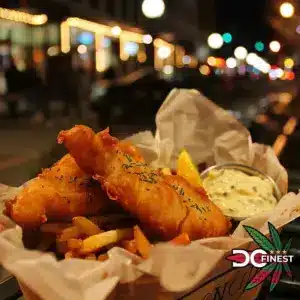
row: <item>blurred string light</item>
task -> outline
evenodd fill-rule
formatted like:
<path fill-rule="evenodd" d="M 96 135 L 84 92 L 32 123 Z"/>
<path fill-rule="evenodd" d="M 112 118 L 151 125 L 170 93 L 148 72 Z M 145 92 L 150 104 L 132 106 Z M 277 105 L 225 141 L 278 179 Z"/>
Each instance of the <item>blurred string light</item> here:
<path fill-rule="evenodd" d="M 154 47 L 154 66 L 156 70 L 161 70 L 163 66 L 167 64 L 170 65 L 174 65 L 175 59 L 175 47 L 174 45 L 163 40 L 159 38 L 156 38 L 153 43 Z M 177 61 L 177 56 L 176 58 L 176 63 Z"/>
<path fill-rule="evenodd" d="M 147 34 L 143 36 L 143 42 L 146 44 L 151 44 L 153 40 L 152 36 L 149 34 Z"/>
<path fill-rule="evenodd" d="M 279 52 L 281 47 L 280 43 L 277 41 L 271 41 L 269 45 L 270 50 L 273 52 Z"/>
<path fill-rule="evenodd" d="M 292 69 L 294 66 L 294 60 L 291 58 L 286 58 L 284 61 L 284 66 L 289 69 Z"/>
<path fill-rule="evenodd" d="M 258 40 L 255 44 L 255 49 L 260 52 L 262 52 L 263 51 L 265 46 L 264 46 L 263 42 L 259 41 Z"/>
<path fill-rule="evenodd" d="M 205 65 L 201 65 L 203 66 L 200 66 L 199 71 L 202 75 L 207 76 L 211 73 L 209 66 Z"/>
<path fill-rule="evenodd" d="M 111 31 L 112 35 L 118 37 L 116 36 L 120 36 L 120 35 L 122 31 L 122 30 L 119 26 L 115 26 L 111 28 Z"/>
<path fill-rule="evenodd" d="M 77 50 L 79 54 L 83 54 L 87 52 L 87 46 L 82 44 L 78 46 L 77 49 Z"/>
<path fill-rule="evenodd" d="M 157 18 L 161 17 L 164 13 L 165 9 L 165 4 L 163 0 L 144 0 L 142 4 L 142 11 L 144 15 L 148 18 Z"/>
<path fill-rule="evenodd" d="M 107 63 L 106 54 L 107 48 L 110 46 L 108 41 L 109 39 L 98 33 L 95 33 L 95 59 L 96 71 L 98 72 L 102 72 L 106 70 L 108 66 Z M 104 47 L 104 45 L 108 46 L 108 47 Z"/>
<path fill-rule="evenodd" d="M 232 35 L 229 33 L 227 32 L 223 34 L 222 37 L 224 42 L 227 43 L 231 43 L 232 41 Z"/>
<path fill-rule="evenodd" d="M 208 38 L 207 42 L 210 48 L 214 49 L 218 49 L 222 47 L 224 42 L 222 36 L 218 33 L 212 33 Z"/>
<path fill-rule="evenodd" d="M 232 68 L 231 69 L 236 67 L 237 66 L 237 62 L 235 58 L 231 57 L 227 59 L 226 61 L 226 65 L 228 68 Z"/>
<path fill-rule="evenodd" d="M 46 23 L 47 23 L 48 19 L 47 15 L 44 14 L 36 15 L 31 14 L 19 11 L 7 9 L 5 8 L 0 8 L 0 18 L 3 19 L 24 23 L 32 25 L 42 25 Z"/>
<path fill-rule="evenodd" d="M 248 52 L 246 48 L 241 46 L 237 47 L 234 51 L 234 54 L 236 58 L 240 60 L 244 60 L 247 56 Z"/>
<path fill-rule="evenodd" d="M 280 5 L 280 9 L 279 10 L 282 17 L 287 18 L 291 18 L 294 14 L 295 9 L 294 8 L 293 4 L 292 4 L 289 2 L 285 2 Z"/>
<path fill-rule="evenodd" d="M 143 43 L 143 36 L 145 35 L 135 32 L 126 30 L 122 30 L 119 26 L 113 26 L 113 27 L 98 23 L 85 20 L 80 18 L 70 17 L 65 21 L 61 23 L 61 48 L 63 53 L 67 53 L 70 51 L 71 45 L 70 32 L 70 28 L 73 27 L 86 31 L 92 32 L 99 35 L 110 37 L 120 37 L 127 41 L 130 41 L 138 43 Z"/>
<path fill-rule="evenodd" d="M 171 49 L 169 47 L 165 46 L 162 46 L 158 48 L 157 53 L 158 57 L 161 59 L 167 59 L 171 54 Z"/>

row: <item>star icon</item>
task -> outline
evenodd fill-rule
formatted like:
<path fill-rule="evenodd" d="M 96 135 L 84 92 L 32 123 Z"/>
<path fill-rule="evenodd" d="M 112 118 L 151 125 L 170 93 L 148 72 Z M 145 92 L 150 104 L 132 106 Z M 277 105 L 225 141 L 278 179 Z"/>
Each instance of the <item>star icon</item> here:
<path fill-rule="evenodd" d="M 274 251 L 272 250 L 271 249 L 270 254 L 274 254 Z"/>
<path fill-rule="evenodd" d="M 278 250 L 278 251 L 275 252 L 278 254 L 280 254 L 282 252 Z"/>
<path fill-rule="evenodd" d="M 284 250 L 283 253 L 284 255 L 287 254 L 287 251 Z"/>

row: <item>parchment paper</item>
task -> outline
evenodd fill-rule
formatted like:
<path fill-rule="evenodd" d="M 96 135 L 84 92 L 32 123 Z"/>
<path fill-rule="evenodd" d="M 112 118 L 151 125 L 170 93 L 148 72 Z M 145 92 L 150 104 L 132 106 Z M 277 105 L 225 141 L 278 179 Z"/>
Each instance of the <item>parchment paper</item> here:
<path fill-rule="evenodd" d="M 31 290 L 43 299 L 48 300 L 74 300 L 105 299 L 111 294 L 116 300 L 121 298 L 115 290 L 118 283 L 133 282 L 145 274 L 153 275 L 166 291 L 173 292 L 184 292 L 194 287 L 207 278 L 216 270 L 225 254 L 231 249 L 250 243 L 250 239 L 242 227 L 243 224 L 249 224 L 267 234 L 267 220 L 271 221 L 278 229 L 300 215 L 300 195 L 291 193 L 284 196 L 272 212 L 259 215 L 243 221 L 231 236 L 198 240 L 186 247 L 174 246 L 162 243 L 154 247 L 148 260 L 144 261 L 120 248 L 114 248 L 109 251 L 110 260 L 102 263 L 84 260 L 73 259 L 58 261 L 52 255 L 24 249 L 21 240 L 21 230 L 4 216 L 0 214 L 0 223 L 4 224 L 7 229 L 0 233 L 0 260 L 1 264 Z M 156 167 L 174 167 L 178 153 L 184 147 L 191 153 L 193 160 L 197 163 L 206 163 L 210 165 L 223 162 L 240 162 L 256 167 L 273 178 L 277 183 L 284 194 L 287 189 L 287 174 L 270 148 L 265 146 L 253 144 L 247 130 L 236 120 L 196 91 L 175 89 L 169 95 L 161 107 L 156 117 L 157 129 L 155 137 L 149 132 L 142 132 L 130 138 L 141 150 L 150 164 Z M 18 189 L 0 186 L 0 203 L 17 193 Z M 129 292 L 122 295 L 122 299 L 134 298 Z M 145 284 L 145 299 L 147 299 L 147 284 Z M 135 260 L 139 264 L 132 264 Z"/>

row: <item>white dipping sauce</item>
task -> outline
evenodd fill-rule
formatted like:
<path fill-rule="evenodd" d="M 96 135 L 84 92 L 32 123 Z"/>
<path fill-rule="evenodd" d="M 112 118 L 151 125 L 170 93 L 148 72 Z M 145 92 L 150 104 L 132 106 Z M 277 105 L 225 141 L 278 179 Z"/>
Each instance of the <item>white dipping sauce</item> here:
<path fill-rule="evenodd" d="M 225 215 L 235 217 L 249 217 L 259 213 L 266 212 L 272 210 L 277 203 L 277 201 L 273 193 L 273 184 L 267 179 L 262 178 L 258 176 L 252 176 L 237 170 L 231 169 L 225 169 L 221 170 L 211 170 L 203 182 L 203 186 L 211 200 L 222 210 Z"/>

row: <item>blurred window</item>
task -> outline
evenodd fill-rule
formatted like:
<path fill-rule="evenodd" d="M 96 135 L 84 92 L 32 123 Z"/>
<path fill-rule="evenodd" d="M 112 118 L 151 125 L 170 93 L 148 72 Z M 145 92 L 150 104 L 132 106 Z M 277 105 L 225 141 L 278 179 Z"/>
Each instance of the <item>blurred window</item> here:
<path fill-rule="evenodd" d="M 98 0 L 89 0 L 90 4 L 91 7 L 96 9 L 99 8 L 99 4 Z"/>

